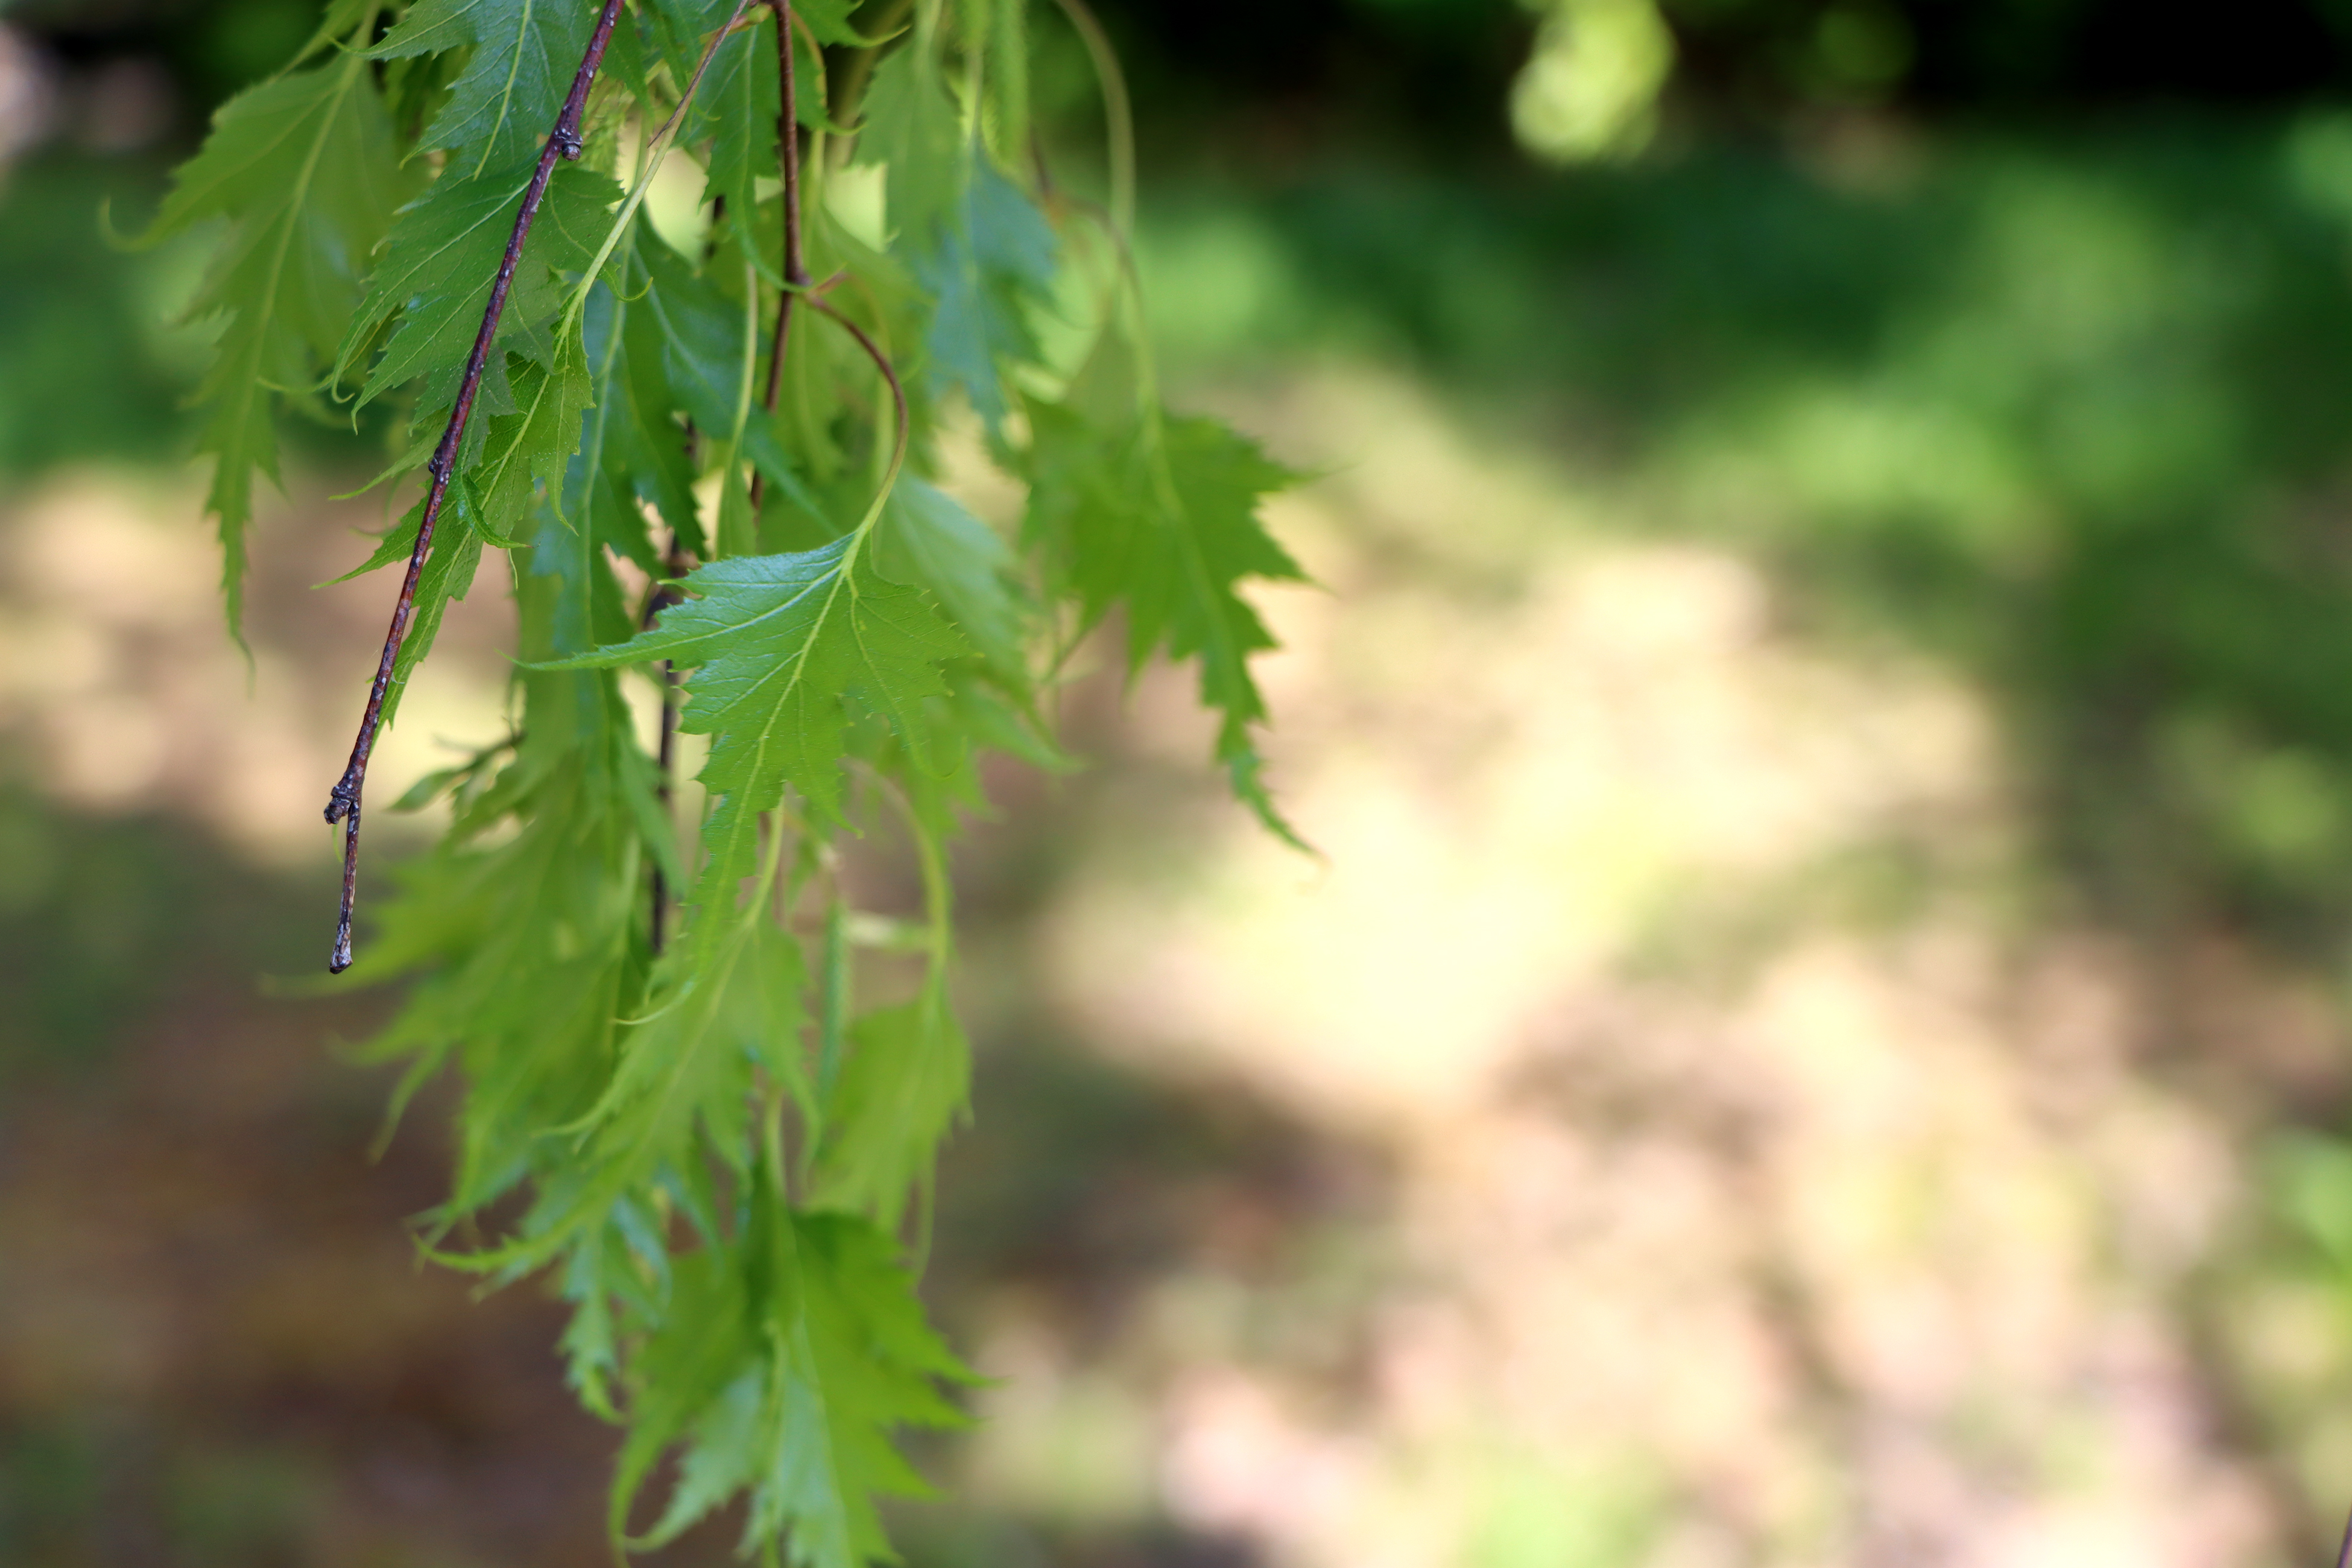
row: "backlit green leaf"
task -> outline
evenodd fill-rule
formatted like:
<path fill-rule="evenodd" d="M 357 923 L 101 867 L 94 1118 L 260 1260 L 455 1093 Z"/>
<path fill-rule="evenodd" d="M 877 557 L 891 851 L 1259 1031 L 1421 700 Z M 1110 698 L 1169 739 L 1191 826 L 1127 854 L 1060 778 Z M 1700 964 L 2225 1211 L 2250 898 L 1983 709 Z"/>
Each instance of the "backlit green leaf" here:
<path fill-rule="evenodd" d="M 398 26 L 369 54 L 377 58 L 401 58 L 474 46 L 447 99 L 425 132 L 424 145 L 453 151 L 452 170 L 469 176 L 526 158 L 535 159 L 572 85 L 595 22 L 597 7 L 572 0 L 417 0 Z"/>
<path fill-rule="evenodd" d="M 398 321 L 362 388 L 362 404 L 422 375 L 419 409 L 446 411 L 453 400 L 535 163 L 536 153 L 482 177 L 444 175 L 399 214 L 335 360 L 338 375 L 356 363 L 387 321 Z M 552 345 L 539 331 L 562 303 L 556 271 L 583 269 L 604 233 L 606 211 L 618 195 L 609 179 L 566 163 L 556 168 L 520 257 L 500 323 L 499 347 L 545 362 Z"/>
<path fill-rule="evenodd" d="M 961 386 L 982 416 L 993 426 L 1005 413 L 1000 365 L 1035 360 L 1036 345 L 1028 313 L 1046 303 L 1056 264 L 1054 234 L 1029 198 L 981 156 L 973 156 L 971 179 L 936 231 L 932 246 L 917 253 L 916 278 L 934 297 L 934 312 L 926 340 L 929 373 L 936 384 Z"/>
<path fill-rule="evenodd" d="M 732 901 L 729 892 L 755 864 L 758 815 L 779 805 L 789 784 L 824 820 L 839 816 L 844 731 L 854 718 L 868 713 L 886 721 L 912 745 L 920 746 L 919 704 L 949 690 L 938 667 L 970 647 L 918 590 L 880 577 L 854 535 L 811 552 L 717 562 L 692 574 L 683 584 L 694 597 L 664 613 L 656 627 L 616 647 L 570 661 L 571 668 L 609 666 L 662 657 L 694 667 L 682 728 L 715 737 L 701 780 L 717 798 L 703 837 L 709 859 L 695 891 L 708 923 Z"/>
<path fill-rule="evenodd" d="M 1276 833 L 1297 844 L 1297 835 L 1278 815 L 1264 784 L 1252 731 L 1267 715 L 1247 660 L 1275 641 L 1234 586 L 1247 577 L 1296 582 L 1304 574 L 1261 525 L 1255 512 L 1262 496 L 1290 482 L 1292 476 L 1225 426 L 1208 419 L 1170 420 L 1105 429 L 1065 405 L 1033 400 L 1028 406 L 1033 436 L 1028 538 L 1062 564 L 1063 582 L 1092 622 L 1118 605 L 1125 610 L 1129 667 L 1138 668 L 1155 654 L 1199 662 L 1201 700 L 1222 716 L 1214 752 L 1237 794 Z"/>
<path fill-rule="evenodd" d="M 241 94 L 220 109 L 203 151 L 181 168 L 147 243 L 208 219 L 228 219 L 229 228 L 188 314 L 226 316 L 226 324 L 197 397 L 206 410 L 199 443 L 216 461 L 207 509 L 215 516 L 224 552 L 224 584 L 231 629 L 239 635 L 253 472 L 278 479 L 278 447 L 272 420 L 282 398 L 306 394 L 334 346 L 360 293 L 362 268 L 410 185 L 397 163 L 389 121 L 364 62 L 348 58 L 279 78 Z"/>
<path fill-rule="evenodd" d="M 913 1189 L 929 1172 L 938 1144 L 965 1108 L 970 1082 L 969 1047 L 940 987 L 933 984 L 913 1002 L 868 1015 L 853 1028 L 849 1053 L 825 1119 L 825 1140 L 815 1168 L 815 1202 L 866 1214 L 886 1229 L 896 1230 Z"/>

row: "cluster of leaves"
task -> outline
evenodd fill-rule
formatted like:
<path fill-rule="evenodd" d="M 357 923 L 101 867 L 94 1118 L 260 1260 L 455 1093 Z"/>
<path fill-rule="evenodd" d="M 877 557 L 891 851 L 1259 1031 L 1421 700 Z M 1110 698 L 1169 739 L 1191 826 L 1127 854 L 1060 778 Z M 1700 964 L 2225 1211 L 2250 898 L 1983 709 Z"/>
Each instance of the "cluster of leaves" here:
<path fill-rule="evenodd" d="M 1029 164 L 1024 0 L 641 0 L 620 12 L 569 158 L 554 165 L 497 323 L 384 706 L 388 718 L 449 603 L 501 552 L 520 611 L 516 732 L 404 801 L 448 797 L 453 826 L 439 849 L 402 869 L 363 963 L 373 977 L 414 976 L 404 1008 L 372 1051 L 409 1065 L 402 1096 L 445 1069 L 462 1079 L 454 1192 L 437 1216 L 439 1257 L 504 1281 L 544 1270 L 573 1309 L 563 1347 L 582 1400 L 625 1428 L 610 1521 L 617 1540 L 651 1547 L 742 1496 L 746 1548 L 830 1568 L 887 1555 L 875 1499 L 923 1488 L 894 1447 L 898 1427 L 954 1425 L 965 1371 L 923 1318 L 911 1250 L 936 1148 L 965 1107 L 968 1049 L 948 996 L 953 949 L 945 845 L 982 799 L 974 755 L 988 747 L 1054 763 L 1044 700 L 1076 637 L 1118 611 L 1130 659 L 1194 659 L 1236 790 L 1272 826 L 1251 735 L 1265 714 L 1246 661 L 1269 640 L 1235 584 L 1297 574 L 1255 515 L 1283 473 L 1234 433 L 1160 412 L 1117 218 L 1015 178 Z M 195 309 L 223 321 L 205 429 L 234 624 L 256 471 L 276 478 L 275 421 L 290 409 L 389 398 L 408 415 L 385 485 L 425 488 L 520 205 L 604 7 L 583 0 L 334 0 L 320 35 L 287 71 L 229 102 L 167 202 L 157 233 L 216 222 L 221 245 Z M 1030 504 L 1009 540 L 931 483 L 942 423 L 969 418 Z M 905 843 L 927 889 L 919 917 L 853 910 L 838 870 L 845 834 Z M 681 248 L 649 224 L 644 200 L 666 158 L 699 164 L 708 237 Z M 1053 310 L 1084 310 L 1093 345 L 1069 365 L 1046 363 L 1034 325 Z M 670 720 L 709 741 L 696 800 L 668 779 Z M 405 561 L 418 542 L 421 500 L 362 570 Z M 670 1464 L 666 1502 L 639 1501 Z"/>

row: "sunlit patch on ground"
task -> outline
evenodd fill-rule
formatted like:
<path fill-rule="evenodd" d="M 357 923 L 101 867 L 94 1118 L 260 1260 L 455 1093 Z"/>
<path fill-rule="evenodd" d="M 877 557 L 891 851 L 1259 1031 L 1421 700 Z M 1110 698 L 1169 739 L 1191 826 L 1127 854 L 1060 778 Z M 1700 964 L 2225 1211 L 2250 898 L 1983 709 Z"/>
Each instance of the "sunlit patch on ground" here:
<path fill-rule="evenodd" d="M 1261 595 L 1286 650 L 1265 664 L 1279 725 L 1268 746 L 1286 806 L 1326 858 L 1305 860 L 1202 797 L 1170 817 L 1160 784 L 1111 783 L 1095 837 L 1038 922 L 1043 963 L 1066 1029 L 1147 1077 L 1261 1097 L 1330 1139 L 1374 1149 L 1391 1175 L 1386 1209 L 1342 1242 L 1302 1229 L 1286 1268 L 1175 1270 L 1090 1350 L 1057 1349 L 1017 1318 L 982 1352 L 1006 1418 L 974 1438 L 974 1475 L 1003 1479 L 1002 1446 L 1087 1454 L 1087 1489 L 1168 1515 L 1289 1564 L 2252 1562 L 2282 1542 L 2277 1485 L 2180 1298 L 2248 1197 L 2237 1111 L 2152 1066 L 2160 1041 L 2199 1022 L 2150 1012 L 2199 994 L 2231 1007 L 2226 1043 L 2326 1051 L 2336 1035 L 2293 991 L 2219 958 L 2162 995 L 2130 954 L 2041 911 L 1994 721 L 1967 686 L 1916 659 L 1857 660 L 1790 635 L 1759 570 L 1722 549 L 1623 542 L 1588 521 L 1624 499 L 1497 470 L 1404 389 L 1367 374 L 1301 380 L 1248 411 L 1286 458 L 1339 470 L 1276 510 L 1277 527 L 1324 586 Z M 1136 698 L 1134 747 L 1160 779 L 1202 748 L 1177 679 L 1154 678 Z M 1361 1256 L 1346 1270 L 1310 1261 L 1337 1245 Z M 1307 1335 L 1268 1329 L 1306 1312 Z"/>
<path fill-rule="evenodd" d="M 202 526 L 198 487 L 93 469 L 58 477 L 27 494 L 0 499 L 0 721 L 20 767 L 64 805 L 103 812 L 171 810 L 278 867 L 310 861 L 331 837 L 318 814 L 349 750 L 358 717 L 397 582 L 390 573 L 309 592 L 366 558 L 362 531 L 381 528 L 380 509 L 363 500 L 328 507 L 310 499 L 295 521 L 278 513 L 258 533 L 249 663 L 224 633 L 217 550 Z M 416 679 L 398 724 L 385 735 L 373 806 L 388 806 L 417 777 L 502 732 L 504 595 L 493 564 L 468 602 L 452 608 L 432 669 Z"/>

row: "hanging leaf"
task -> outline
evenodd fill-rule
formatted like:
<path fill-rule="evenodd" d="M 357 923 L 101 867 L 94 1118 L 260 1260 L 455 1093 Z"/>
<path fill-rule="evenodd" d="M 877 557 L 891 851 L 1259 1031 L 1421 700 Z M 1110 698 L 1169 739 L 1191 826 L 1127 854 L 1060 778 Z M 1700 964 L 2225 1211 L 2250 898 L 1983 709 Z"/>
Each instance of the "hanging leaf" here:
<path fill-rule="evenodd" d="M 452 151 L 452 168 L 476 177 L 490 168 L 534 159 L 562 101 L 588 42 L 595 11 L 590 6 L 548 0 L 418 0 L 404 18 L 368 56 L 385 59 L 441 53 L 473 46 L 446 100 L 425 132 L 421 145 Z"/>
<path fill-rule="evenodd" d="M 826 1137 L 818 1158 L 814 1191 L 816 1203 L 865 1213 L 887 1229 L 897 1229 L 914 1187 L 928 1175 L 937 1146 L 966 1107 L 970 1084 L 969 1047 L 948 1005 L 943 987 L 932 984 L 912 1002 L 866 1016 L 852 1031 L 850 1050 L 824 1120 Z"/>
<path fill-rule="evenodd" d="M 1114 330 L 1059 400 L 1031 322 L 1071 290 L 1047 211 L 1010 174 L 1028 156 L 1026 35 L 1013 0 L 916 5 L 904 26 L 849 0 L 803 0 L 788 55 L 765 0 L 415 0 L 404 8 L 335 0 L 299 68 L 230 101 L 162 209 L 155 237 L 218 221 L 221 241 L 194 310 L 224 328 L 202 395 L 234 626 L 255 471 L 277 476 L 276 415 L 321 391 L 407 412 L 385 480 L 421 476 L 444 493 L 428 542 L 419 499 L 359 568 L 415 587 L 384 651 L 352 764 L 329 798 L 352 879 L 369 754 L 490 548 L 509 552 L 518 650 L 508 732 L 410 788 L 402 807 L 446 802 L 446 837 L 388 878 L 359 963 L 407 986 L 397 1016 L 362 1054 L 404 1066 L 394 1114 L 436 1075 L 454 1076 L 452 1192 L 425 1223 L 433 1256 L 499 1284 L 539 1271 L 569 1308 L 564 1374 L 586 1407 L 623 1426 L 608 1522 L 619 1546 L 656 1546 L 740 1504 L 746 1551 L 824 1568 L 889 1560 L 877 1500 L 928 1490 L 897 1446 L 906 1430 L 956 1426 L 968 1373 L 925 1321 L 901 1233 L 970 1098 L 971 1048 L 955 1014 L 950 840 L 985 802 L 984 752 L 1063 767 L 1037 694 L 1070 626 L 1123 615 L 1129 658 L 1194 660 L 1235 788 L 1280 832 L 1254 746 L 1266 712 L 1248 661 L 1271 642 L 1242 588 L 1298 574 L 1256 514 L 1288 475 L 1222 426 L 1165 416 L 1136 347 Z M 1017 542 L 999 535 L 941 485 L 943 420 L 976 412 L 991 454 L 1031 491 Z M 904 846 L 922 873 L 920 920 L 856 909 L 840 863 L 860 839 Z M 669 156 L 702 159 L 709 240 L 681 251 L 655 231 L 645 201 Z M 676 731 L 709 738 L 699 814 L 677 797 Z M 879 170 L 879 228 L 834 196 Z M 787 68 L 803 134 L 777 124 Z M 785 240 L 785 171 L 808 204 Z M 810 143 L 854 135 L 849 165 Z"/>
<path fill-rule="evenodd" d="M 208 219 L 227 219 L 230 226 L 187 313 L 192 320 L 220 314 L 226 321 L 196 397 L 206 408 L 199 445 L 216 460 L 207 508 L 215 516 L 224 553 L 223 582 L 232 635 L 240 636 L 253 472 L 279 478 L 274 420 L 281 400 L 304 395 L 334 349 L 360 292 L 363 260 L 373 250 L 411 185 L 399 167 L 390 123 L 365 64 L 352 58 L 278 79 L 240 94 L 217 111 L 204 148 L 174 176 L 174 187 L 142 244 L 152 244 Z"/>
<path fill-rule="evenodd" d="M 940 386 L 961 386 L 992 429 L 1007 408 L 1000 379 L 1003 365 L 1034 362 L 1038 353 L 1029 314 L 1047 304 L 1055 271 L 1055 247 L 1051 231 L 1034 205 L 982 156 L 974 155 L 971 177 L 929 249 L 919 253 L 915 276 L 935 300 L 926 341 L 929 374 Z"/>
<path fill-rule="evenodd" d="M 715 55 L 681 139 L 694 145 L 708 143 L 706 199 L 720 200 L 742 249 L 772 286 L 782 282 L 779 226 L 762 223 L 756 188 L 760 177 L 776 178 L 781 92 L 776 58 L 776 35 L 772 15 L 762 9 L 753 25 L 730 37 Z"/>
<path fill-rule="evenodd" d="M 992 675 L 1018 691 L 1028 685 L 1024 656 L 1026 609 L 1013 588 L 1013 555 L 1003 541 L 949 494 L 920 479 L 905 479 L 894 489 L 878 539 L 881 566 L 893 580 L 919 584 L 936 597 L 949 617 L 984 660 Z"/>
<path fill-rule="evenodd" d="M 446 411 L 455 395 L 538 155 L 537 151 L 488 176 L 461 178 L 446 174 L 398 215 L 363 299 L 352 317 L 335 362 L 337 376 L 355 364 L 388 321 L 398 321 L 360 393 L 362 404 L 421 376 L 420 410 Z M 575 272 L 586 267 L 617 193 L 609 179 L 566 164 L 556 169 L 522 252 L 501 320 L 499 347 L 545 362 L 552 344 L 535 331 L 561 308 L 557 270 Z"/>
<path fill-rule="evenodd" d="M 856 152 L 856 163 L 887 170 L 887 219 L 897 237 L 919 247 L 930 241 L 932 223 L 954 205 L 961 181 L 972 165 L 966 158 L 957 110 L 949 93 L 943 68 L 933 51 L 918 47 L 903 48 L 887 58 L 876 69 L 866 95 Z"/>
<path fill-rule="evenodd" d="M 664 614 L 655 628 L 617 647 L 575 658 L 557 668 L 606 668 L 660 657 L 699 668 L 689 682 L 682 729 L 715 737 L 700 782 L 719 798 L 703 832 L 709 858 L 695 896 L 708 909 L 754 868 L 758 815 L 780 805 L 789 784 L 819 818 L 839 819 L 844 731 L 855 718 L 869 713 L 888 722 L 912 747 L 921 747 L 920 703 L 949 689 L 938 668 L 970 647 L 919 590 L 883 579 L 854 534 L 812 552 L 718 562 L 695 572 L 683 584 L 693 598 Z"/>
<path fill-rule="evenodd" d="M 1303 574 L 1256 519 L 1260 499 L 1294 479 L 1250 443 L 1213 420 L 1133 421 L 1108 431 L 1066 404 L 1031 401 L 1030 499 L 1026 527 L 1032 543 L 1063 564 L 1063 581 L 1092 624 L 1118 606 L 1126 612 L 1129 667 L 1137 669 L 1155 655 L 1198 661 L 1202 703 L 1221 715 L 1215 752 L 1239 797 L 1284 839 L 1305 847 L 1266 791 L 1252 731 L 1267 719 L 1264 700 L 1249 669 L 1249 657 L 1276 645 L 1256 614 L 1235 590 L 1243 580 L 1303 581 Z"/>

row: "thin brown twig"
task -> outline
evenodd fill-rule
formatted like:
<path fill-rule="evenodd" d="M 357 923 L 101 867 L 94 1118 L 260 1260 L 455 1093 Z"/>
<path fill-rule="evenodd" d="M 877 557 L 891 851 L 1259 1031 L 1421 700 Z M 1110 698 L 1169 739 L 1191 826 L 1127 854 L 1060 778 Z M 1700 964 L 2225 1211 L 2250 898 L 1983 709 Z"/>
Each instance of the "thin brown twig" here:
<path fill-rule="evenodd" d="M 661 662 L 662 702 L 658 729 L 656 793 L 666 821 L 676 826 L 671 810 L 675 747 L 677 726 L 677 677 L 674 661 L 666 658 Z M 662 563 L 668 576 L 650 582 L 637 624 L 641 631 L 652 629 L 660 612 L 681 600 L 673 584 L 690 572 L 694 563 L 679 531 L 673 525 Z M 656 958 L 664 952 L 667 880 L 658 858 L 651 867 L 649 934 L 650 952 Z M 685 423 L 684 440 L 689 469 L 696 466 L 698 434 L 690 416 Z M 723 195 L 716 200 L 723 205 Z"/>
<path fill-rule="evenodd" d="M 778 153 L 782 186 L 782 275 L 785 286 L 781 289 L 762 399 L 763 413 L 772 417 L 778 404 L 796 290 L 807 282 L 803 258 L 800 163 L 793 44 L 795 18 L 789 0 L 768 0 L 776 22 L 780 102 L 778 127 Z M 748 489 L 753 528 L 756 531 L 764 498 L 765 476 L 754 466 Z M 785 1183 L 781 1157 L 777 1164 L 779 1187 Z M 772 831 L 782 833 L 781 816 L 772 822 Z"/>
<path fill-rule="evenodd" d="M 795 289 L 808 283 L 803 254 L 800 155 L 797 121 L 796 79 L 792 42 L 795 19 L 790 0 L 770 0 L 778 18 L 778 56 L 781 104 L 778 129 L 783 205 L 784 278 Z M 789 318 L 790 289 L 786 291 L 777 330 L 778 345 L 784 342 Z M 777 392 L 777 374 L 772 363 L 766 395 L 772 409 Z"/>
<path fill-rule="evenodd" d="M 793 47 L 793 13 L 789 0 L 767 0 L 776 17 L 781 108 L 778 124 L 779 159 L 782 182 L 783 277 L 786 286 L 780 294 L 762 401 L 763 411 L 772 416 L 778 405 L 795 293 L 807 284 L 803 251 L 800 163 Z M 764 476 L 755 468 L 750 482 L 750 500 L 755 525 L 764 496 Z"/>
<path fill-rule="evenodd" d="M 604 0 L 597 25 L 524 195 L 488 299 L 447 426 L 427 468 L 432 479 L 415 543 L 351 758 L 324 810 L 326 822 L 344 824 L 344 859 L 340 918 L 329 971 L 339 974 L 350 966 L 359 836 L 365 776 L 395 664 L 413 612 L 416 591 L 444 499 L 457 465 L 458 453 L 523 247 L 559 158 L 576 161 L 583 150 L 579 128 L 585 103 L 624 0 Z"/>
<path fill-rule="evenodd" d="M 665 821 L 672 821 L 674 758 L 678 721 L 678 678 L 674 662 L 666 658 L 662 664 L 662 704 L 658 730 L 656 794 Z M 667 877 L 657 858 L 651 870 L 650 951 L 656 958 L 664 952 L 666 912 L 668 898 Z M 649 595 L 641 620 L 641 628 L 650 630 L 660 610 L 678 602 L 680 595 L 668 584 L 656 584 Z M 674 580 L 684 575 L 689 566 L 680 542 L 674 532 L 665 563 Z"/>
<path fill-rule="evenodd" d="M 2352 1519 L 2347 1519 L 2347 1523 L 2336 1562 L 2336 1568 L 2352 1568 Z"/>
<path fill-rule="evenodd" d="M 887 384 L 894 400 L 897 417 L 897 437 L 893 458 L 894 468 L 903 462 L 908 441 L 908 406 L 902 383 L 888 356 L 857 323 L 817 292 L 811 294 L 809 302 L 813 308 L 835 321 L 849 332 L 877 366 Z"/>

